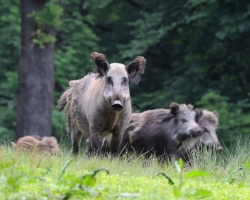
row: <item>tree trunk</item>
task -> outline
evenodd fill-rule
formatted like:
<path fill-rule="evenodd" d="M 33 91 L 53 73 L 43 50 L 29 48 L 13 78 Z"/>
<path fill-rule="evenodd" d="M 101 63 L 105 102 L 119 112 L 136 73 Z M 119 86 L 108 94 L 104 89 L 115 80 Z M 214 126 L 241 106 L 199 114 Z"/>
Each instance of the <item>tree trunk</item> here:
<path fill-rule="evenodd" d="M 32 43 L 32 34 L 37 30 L 38 26 L 32 17 L 26 16 L 34 10 L 37 11 L 41 10 L 46 1 L 42 0 L 22 0 L 21 4 L 22 22 L 22 35 L 21 33 L 22 43 L 21 56 L 19 66 L 19 88 L 18 97 L 17 118 L 16 137 L 17 139 L 23 136 L 28 135 L 50 136 L 52 127 L 52 112 L 53 102 L 54 80 L 54 44 L 49 43 L 45 44 L 44 48 L 40 48 L 39 45 Z M 53 28 L 48 28 L 46 31 L 47 34 L 54 34 Z"/>

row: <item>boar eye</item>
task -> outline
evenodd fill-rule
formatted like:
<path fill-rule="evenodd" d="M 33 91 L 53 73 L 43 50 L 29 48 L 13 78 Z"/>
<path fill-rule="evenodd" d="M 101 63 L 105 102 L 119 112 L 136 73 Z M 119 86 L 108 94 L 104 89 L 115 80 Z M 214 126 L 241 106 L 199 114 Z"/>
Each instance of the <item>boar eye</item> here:
<path fill-rule="evenodd" d="M 122 80 L 122 85 L 126 85 L 127 83 L 127 78 L 124 77 Z"/>
<path fill-rule="evenodd" d="M 111 77 L 107 77 L 107 83 L 108 85 L 112 85 L 113 84 L 112 79 Z"/>
<path fill-rule="evenodd" d="M 182 120 L 181 118 L 181 122 L 185 123 L 186 121 L 187 123 L 187 120 L 183 118 Z"/>

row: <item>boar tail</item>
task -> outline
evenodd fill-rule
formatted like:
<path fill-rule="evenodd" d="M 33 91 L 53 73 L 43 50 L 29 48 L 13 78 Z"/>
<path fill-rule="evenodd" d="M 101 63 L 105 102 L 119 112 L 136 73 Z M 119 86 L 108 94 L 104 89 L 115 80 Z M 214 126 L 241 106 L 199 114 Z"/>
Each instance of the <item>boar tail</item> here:
<path fill-rule="evenodd" d="M 58 102 L 58 105 L 59 111 L 62 111 L 66 105 L 66 98 L 63 98 L 62 95 Z"/>
<path fill-rule="evenodd" d="M 61 96 L 58 102 L 58 107 L 61 112 L 69 102 L 70 103 L 69 101 L 71 98 L 70 99 L 71 95 L 70 88 L 64 92 Z"/>

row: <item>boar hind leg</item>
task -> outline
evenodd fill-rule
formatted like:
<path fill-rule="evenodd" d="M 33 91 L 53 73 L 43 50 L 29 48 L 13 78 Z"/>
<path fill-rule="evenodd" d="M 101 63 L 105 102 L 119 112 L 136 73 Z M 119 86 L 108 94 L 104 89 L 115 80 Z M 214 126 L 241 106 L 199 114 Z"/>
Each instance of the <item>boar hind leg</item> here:
<path fill-rule="evenodd" d="M 79 151 L 80 144 L 82 136 L 81 132 L 80 131 L 76 131 L 72 133 L 71 132 L 71 137 L 73 149 L 73 155 L 76 155 L 74 156 L 78 155 Z"/>

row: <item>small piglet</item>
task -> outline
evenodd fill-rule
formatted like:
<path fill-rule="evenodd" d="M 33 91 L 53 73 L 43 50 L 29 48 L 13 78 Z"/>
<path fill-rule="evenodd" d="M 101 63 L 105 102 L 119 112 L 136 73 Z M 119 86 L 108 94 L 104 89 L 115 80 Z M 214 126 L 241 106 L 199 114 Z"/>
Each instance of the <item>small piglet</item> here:
<path fill-rule="evenodd" d="M 60 153 L 60 149 L 56 138 L 54 137 L 45 137 L 41 138 L 37 136 L 25 136 L 20 138 L 19 138 L 16 143 L 12 142 L 11 142 L 14 147 L 21 150 L 26 150 L 34 152 L 34 151 L 46 154 L 56 154 Z"/>

